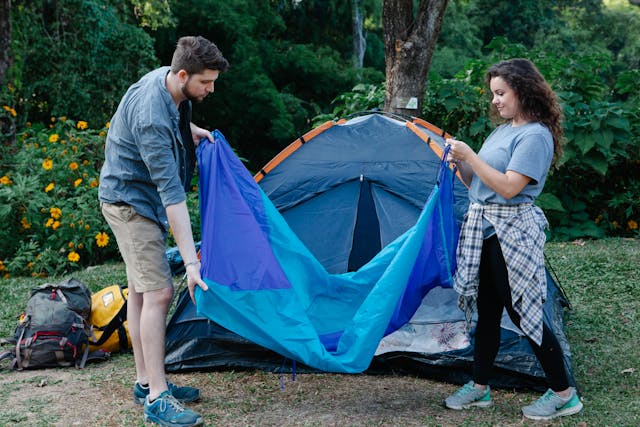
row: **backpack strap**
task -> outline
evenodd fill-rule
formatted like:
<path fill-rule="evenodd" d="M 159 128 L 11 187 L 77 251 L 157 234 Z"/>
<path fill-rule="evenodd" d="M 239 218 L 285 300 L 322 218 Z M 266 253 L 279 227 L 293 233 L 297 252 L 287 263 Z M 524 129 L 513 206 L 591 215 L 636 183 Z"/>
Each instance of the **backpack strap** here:
<path fill-rule="evenodd" d="M 87 361 L 89 353 L 89 346 L 90 345 L 86 344 L 84 346 L 84 350 L 82 358 L 77 360 L 76 363 L 76 368 L 83 369 Z"/>
<path fill-rule="evenodd" d="M 26 327 L 22 327 L 24 328 L 21 328 L 21 332 L 19 337 L 16 341 L 15 354 L 16 357 L 14 363 L 12 363 L 12 367 L 15 366 L 17 370 L 21 370 L 23 369 L 21 353 L 20 348 L 21 343 L 24 337 L 25 331 L 26 331 Z"/>
<path fill-rule="evenodd" d="M 122 333 L 124 332 L 124 339 L 125 345 L 127 342 L 126 332 L 122 326 L 127 319 L 127 300 L 125 299 L 124 303 L 118 312 L 106 326 L 97 329 L 103 332 L 100 338 L 96 341 L 90 341 L 90 344 L 98 347 L 106 342 L 117 329 L 119 336 L 121 346 L 123 341 Z"/>

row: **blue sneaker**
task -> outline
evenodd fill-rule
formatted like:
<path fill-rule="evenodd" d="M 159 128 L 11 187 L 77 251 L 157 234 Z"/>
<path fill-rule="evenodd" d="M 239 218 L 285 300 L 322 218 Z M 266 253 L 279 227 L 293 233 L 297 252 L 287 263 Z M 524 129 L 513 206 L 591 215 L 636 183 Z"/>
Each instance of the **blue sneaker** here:
<path fill-rule="evenodd" d="M 475 387 L 473 381 L 470 381 L 458 390 L 452 395 L 445 399 L 443 403 L 445 407 L 456 410 L 460 410 L 470 408 L 475 406 L 478 407 L 487 407 L 492 405 L 490 397 L 490 387 L 488 386 L 483 390 Z"/>
<path fill-rule="evenodd" d="M 169 393 L 181 403 L 190 403 L 196 401 L 200 398 L 200 394 L 199 389 L 192 387 L 176 385 L 170 382 L 167 382 Z M 144 404 L 145 400 L 149 393 L 149 387 L 144 387 L 136 381 L 133 391 L 134 402 L 141 405 Z"/>
<path fill-rule="evenodd" d="M 165 427 L 187 427 L 201 425 L 203 422 L 203 418 L 193 411 L 189 409 L 184 408 L 178 400 L 167 391 L 165 391 L 157 398 L 153 402 L 149 402 L 148 395 L 145 399 L 144 404 L 144 422 L 150 421 Z"/>
<path fill-rule="evenodd" d="M 580 412 L 583 406 L 574 388 L 572 386 L 570 396 L 566 398 L 560 397 L 550 389 L 542 396 L 531 405 L 526 406 L 522 408 L 523 415 L 527 418 L 535 420 L 550 420 L 557 417 L 571 415 Z"/>

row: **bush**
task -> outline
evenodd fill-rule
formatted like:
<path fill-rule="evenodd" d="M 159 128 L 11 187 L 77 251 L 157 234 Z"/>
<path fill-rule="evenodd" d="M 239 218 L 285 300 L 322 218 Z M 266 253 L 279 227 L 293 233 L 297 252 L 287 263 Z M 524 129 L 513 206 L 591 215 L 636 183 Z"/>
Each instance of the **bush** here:
<path fill-rule="evenodd" d="M 3 274 L 46 276 L 57 275 L 84 266 L 101 263 L 116 254 L 117 246 L 99 210 L 97 197 L 99 170 L 102 163 L 106 128 L 91 130 L 85 121 L 76 121 L 61 117 L 51 119 L 51 125 L 35 124 L 18 133 L 15 146 L 3 147 L 2 174 L 0 181 L 0 222 L 4 225 L 0 231 L 0 268 Z"/>
<path fill-rule="evenodd" d="M 50 125 L 38 124 L 29 125 L 17 134 L 16 144 L 12 146 L 0 145 L 0 271 L 0 277 L 29 275 L 40 277 L 55 276 L 71 272 L 83 267 L 101 264 L 109 260 L 120 259 L 116 242 L 100 211 L 98 197 L 99 172 L 104 160 L 104 146 L 108 124 L 99 129 L 91 129 L 86 121 L 76 121 L 61 117 L 52 119 Z M 187 195 L 187 204 L 191 218 L 196 241 L 200 238 L 198 193 L 193 191 Z M 175 242 L 170 233 L 167 246 L 175 246 Z M 192 182 L 194 190 L 198 179 L 196 175 Z M 11 114 L 10 109 L 1 110 Z"/>
<path fill-rule="evenodd" d="M 567 56 L 555 55 L 544 49 L 528 50 L 521 45 L 509 43 L 506 39 L 497 39 L 487 47 L 493 50 L 485 59 L 470 61 L 464 69 L 451 78 L 445 79 L 432 73 L 425 95 L 422 117 L 468 143 L 477 151 L 494 126 L 487 117 L 490 96 L 483 84 L 484 73 L 489 65 L 503 58 L 528 57 L 534 62 L 559 95 L 565 116 L 564 124 L 565 151 L 557 169 L 552 169 L 543 193 L 536 202 L 546 213 L 551 225 L 550 237 L 555 240 L 569 240 L 582 237 L 601 238 L 607 236 L 639 237 L 640 215 L 640 179 L 639 170 L 640 148 L 638 110 L 640 106 L 637 84 L 631 83 L 638 74 L 638 69 L 616 74 L 612 58 L 604 52 L 588 52 Z M 332 113 L 316 116 L 314 124 L 371 108 L 381 108 L 384 102 L 384 84 L 377 85 L 360 85 L 334 99 Z"/>
<path fill-rule="evenodd" d="M 11 50 L 14 56 L 11 78 L 15 87 L 15 95 L 18 124 L 23 127 L 27 120 L 45 122 L 52 116 L 81 117 L 90 123 L 102 123 L 108 120 L 116 108 L 120 98 L 131 83 L 158 65 L 153 46 L 153 39 L 142 29 L 127 19 L 128 13 L 109 2 L 90 0 L 59 0 L 55 1 L 18 1 L 12 8 L 12 41 Z"/>

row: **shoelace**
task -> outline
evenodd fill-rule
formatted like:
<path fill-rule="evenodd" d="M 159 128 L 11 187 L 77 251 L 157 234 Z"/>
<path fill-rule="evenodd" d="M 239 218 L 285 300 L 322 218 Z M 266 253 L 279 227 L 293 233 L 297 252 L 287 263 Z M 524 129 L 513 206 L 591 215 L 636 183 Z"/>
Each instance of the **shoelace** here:
<path fill-rule="evenodd" d="M 463 389 L 458 390 L 457 394 L 460 395 L 464 395 L 469 394 L 475 391 L 475 387 L 473 385 L 469 385 L 467 382 L 462 388 Z"/>
<path fill-rule="evenodd" d="M 174 411 L 179 413 L 184 412 L 184 408 L 177 399 L 171 395 L 166 395 L 161 401 L 161 409 L 163 413 L 166 409 L 168 404 L 169 405 L 174 409 Z"/>
<path fill-rule="evenodd" d="M 535 403 L 535 404 L 540 405 L 544 404 L 546 402 L 551 400 L 555 395 L 555 394 L 552 390 L 548 390 L 545 394 L 540 397 Z"/>

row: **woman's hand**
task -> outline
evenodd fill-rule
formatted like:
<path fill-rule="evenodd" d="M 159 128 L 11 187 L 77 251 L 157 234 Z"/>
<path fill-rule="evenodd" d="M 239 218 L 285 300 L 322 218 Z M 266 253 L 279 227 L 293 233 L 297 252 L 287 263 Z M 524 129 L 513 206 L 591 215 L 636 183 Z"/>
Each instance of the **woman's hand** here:
<path fill-rule="evenodd" d="M 464 161 L 468 161 L 470 157 L 476 153 L 464 142 L 450 138 L 447 138 L 444 143 L 450 147 L 449 152 L 447 157 L 447 161 L 454 162 L 459 160 Z"/>

